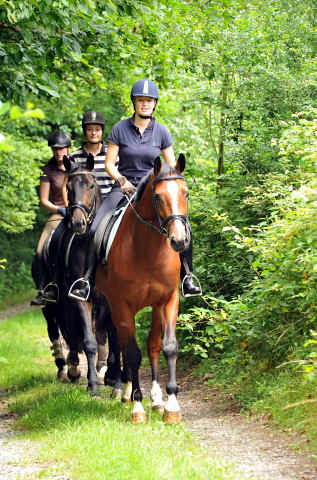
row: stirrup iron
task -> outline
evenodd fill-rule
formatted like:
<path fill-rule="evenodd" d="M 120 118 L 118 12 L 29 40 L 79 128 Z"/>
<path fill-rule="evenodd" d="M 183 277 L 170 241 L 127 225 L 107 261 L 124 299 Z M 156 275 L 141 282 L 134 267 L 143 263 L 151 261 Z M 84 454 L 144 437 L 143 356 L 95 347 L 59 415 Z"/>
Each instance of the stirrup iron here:
<path fill-rule="evenodd" d="M 182 296 L 186 298 L 191 297 L 197 296 L 201 296 L 202 294 L 201 284 L 200 283 L 197 277 L 192 273 L 187 273 L 183 279 L 181 284 Z M 201 293 L 199 294 L 185 294 L 184 291 L 184 282 L 187 278 L 191 278 L 197 281 L 197 283 L 199 287 Z"/>
<path fill-rule="evenodd" d="M 89 281 L 86 278 L 82 277 L 84 278 L 80 278 L 74 281 L 70 288 L 68 293 L 68 297 L 69 297 L 76 300 L 83 301 L 87 301 L 87 298 L 88 300 L 90 294 L 90 290 L 91 290 Z M 87 285 L 87 289 L 88 293 L 87 293 L 86 297 L 81 297 L 76 295 L 72 293 L 72 291 L 74 287 L 78 282 L 83 282 Z"/>
<path fill-rule="evenodd" d="M 57 303 L 59 298 L 59 289 L 58 285 L 54 282 L 51 282 L 47 284 L 43 290 L 42 296 L 43 300 L 44 301 L 53 303 Z M 56 299 L 51 299 L 50 297 L 46 297 L 45 294 L 46 290 L 52 286 L 55 288 L 56 288 L 57 296 L 56 294 Z"/>

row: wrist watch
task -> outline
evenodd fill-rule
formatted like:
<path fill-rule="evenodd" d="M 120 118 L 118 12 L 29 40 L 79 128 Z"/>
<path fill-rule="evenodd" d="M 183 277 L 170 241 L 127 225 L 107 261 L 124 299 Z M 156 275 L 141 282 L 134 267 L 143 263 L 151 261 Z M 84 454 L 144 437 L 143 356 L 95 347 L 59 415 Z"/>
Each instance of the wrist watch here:
<path fill-rule="evenodd" d="M 117 178 L 117 182 L 119 183 L 121 187 L 125 184 L 127 180 L 126 177 L 122 176 L 121 176 Z"/>

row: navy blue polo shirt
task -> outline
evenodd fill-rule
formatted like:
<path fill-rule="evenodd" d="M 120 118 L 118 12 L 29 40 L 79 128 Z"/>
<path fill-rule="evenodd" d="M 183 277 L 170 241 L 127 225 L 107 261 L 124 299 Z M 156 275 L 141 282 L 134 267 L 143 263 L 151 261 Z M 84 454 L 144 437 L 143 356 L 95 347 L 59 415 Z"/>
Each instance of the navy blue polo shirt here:
<path fill-rule="evenodd" d="M 142 135 L 134 123 L 134 116 L 130 118 L 120 121 L 113 127 L 108 138 L 109 142 L 113 143 L 119 147 L 119 158 L 118 169 L 121 174 L 129 178 L 141 178 L 147 174 L 153 167 L 155 159 L 159 156 L 162 150 L 167 148 L 172 145 L 172 138 L 167 128 L 163 125 L 159 123 L 153 118 L 145 130 Z"/>

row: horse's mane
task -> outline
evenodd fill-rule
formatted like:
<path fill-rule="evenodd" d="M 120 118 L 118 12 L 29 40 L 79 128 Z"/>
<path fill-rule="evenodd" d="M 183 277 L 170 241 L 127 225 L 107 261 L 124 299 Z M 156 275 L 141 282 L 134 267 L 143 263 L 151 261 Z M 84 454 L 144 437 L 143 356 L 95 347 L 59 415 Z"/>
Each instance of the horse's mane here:
<path fill-rule="evenodd" d="M 147 174 L 147 175 L 142 178 L 137 188 L 136 195 L 135 193 L 134 201 L 138 201 L 141 199 L 147 185 L 151 176 L 153 175 L 154 169 L 151 169 Z M 170 166 L 168 163 L 164 162 L 160 171 L 156 178 L 160 178 L 164 176 L 166 176 L 170 174 L 175 174 L 180 175 L 180 172 L 176 169 Z"/>

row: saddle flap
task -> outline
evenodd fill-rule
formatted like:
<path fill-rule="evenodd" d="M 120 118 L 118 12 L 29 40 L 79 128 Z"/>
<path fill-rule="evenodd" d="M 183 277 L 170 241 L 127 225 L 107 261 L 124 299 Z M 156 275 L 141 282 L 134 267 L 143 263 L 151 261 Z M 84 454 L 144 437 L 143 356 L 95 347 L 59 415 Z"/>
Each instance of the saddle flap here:
<path fill-rule="evenodd" d="M 119 227 L 122 218 L 125 211 L 130 204 L 127 203 L 119 208 L 117 207 L 106 214 L 101 221 L 98 226 L 95 233 L 94 237 L 94 241 L 95 251 L 99 259 L 103 264 L 107 259 L 108 253 L 116 233 Z"/>

